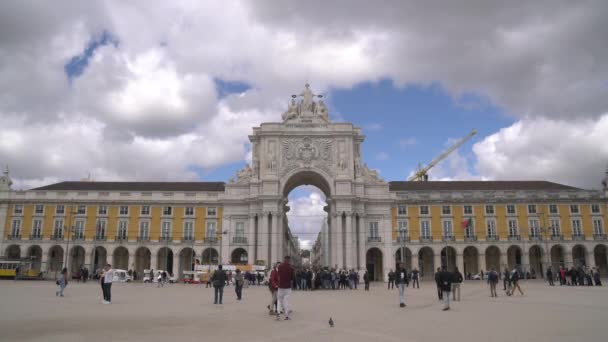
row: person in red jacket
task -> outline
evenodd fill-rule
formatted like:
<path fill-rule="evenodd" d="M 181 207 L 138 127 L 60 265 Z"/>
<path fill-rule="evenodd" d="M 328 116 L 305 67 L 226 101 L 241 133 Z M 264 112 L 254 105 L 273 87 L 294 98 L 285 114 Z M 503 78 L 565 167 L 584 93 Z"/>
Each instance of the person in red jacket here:
<path fill-rule="evenodd" d="M 292 286 L 294 279 L 294 270 L 290 264 L 290 256 L 285 256 L 284 261 L 277 267 L 278 279 L 278 291 L 277 295 L 280 306 L 282 310 L 285 315 L 285 320 L 290 320 L 289 314 L 290 316 L 289 304 L 288 300 L 291 293 Z M 280 320 L 280 312 L 277 312 L 277 320 Z"/>
<path fill-rule="evenodd" d="M 269 290 L 271 294 L 271 303 L 268 307 L 270 316 L 276 313 L 278 315 L 277 300 L 278 280 L 278 276 L 277 267 L 280 263 L 276 263 L 273 267 L 273 268 L 270 274 L 270 277 L 268 285 L 269 286 Z"/>

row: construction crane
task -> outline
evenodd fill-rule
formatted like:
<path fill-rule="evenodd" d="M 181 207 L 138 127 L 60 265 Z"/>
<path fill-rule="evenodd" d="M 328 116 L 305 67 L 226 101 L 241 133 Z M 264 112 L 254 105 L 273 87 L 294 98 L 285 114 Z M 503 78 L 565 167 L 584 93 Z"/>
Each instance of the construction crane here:
<path fill-rule="evenodd" d="M 478 133 L 474 128 L 469 134 L 461 139 L 449 148 L 442 153 L 426 166 L 423 169 L 419 163 L 418 169 L 415 174 L 408 178 L 408 181 L 428 181 L 428 176 L 427 172 L 436 165 L 447 157 L 451 153 L 458 148 L 475 135 Z"/>

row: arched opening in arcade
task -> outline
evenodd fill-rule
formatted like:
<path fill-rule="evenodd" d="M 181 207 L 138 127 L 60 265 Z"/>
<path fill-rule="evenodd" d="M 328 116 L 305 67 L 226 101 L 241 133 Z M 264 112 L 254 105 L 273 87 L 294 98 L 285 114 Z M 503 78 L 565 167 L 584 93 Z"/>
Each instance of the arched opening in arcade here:
<path fill-rule="evenodd" d="M 8 260 L 19 260 L 21 257 L 21 249 L 19 245 L 9 245 L 6 249 L 5 255 Z"/>
<path fill-rule="evenodd" d="M 419 250 L 418 257 L 419 262 L 418 269 L 419 269 L 421 278 L 426 279 L 433 279 L 435 270 L 434 261 L 434 251 L 429 247 L 424 247 Z"/>
<path fill-rule="evenodd" d="M 48 254 L 49 265 L 48 270 L 51 272 L 60 272 L 63 266 L 64 258 L 64 251 L 62 247 L 57 245 L 55 245 L 49 249 Z"/>
<path fill-rule="evenodd" d="M 507 266 L 509 270 L 512 270 L 517 267 L 518 269 L 523 270 L 522 266 L 522 252 L 520 247 L 515 245 L 511 245 L 507 250 Z"/>
<path fill-rule="evenodd" d="M 201 261 L 203 265 L 213 265 L 218 264 L 219 259 L 219 255 L 217 250 L 214 248 L 206 248 L 202 253 Z"/>
<path fill-rule="evenodd" d="M 71 248 L 70 255 L 70 260 L 69 265 L 71 274 L 76 274 L 80 269 L 84 267 L 85 259 L 85 249 L 81 246 L 74 246 Z"/>
<path fill-rule="evenodd" d="M 312 251 L 313 244 L 320 238 L 320 245 L 325 247 L 315 252 L 321 256 L 318 260 L 319 266 L 328 266 L 340 268 L 353 265 L 346 261 L 346 251 L 342 250 L 342 258 L 337 258 L 336 251 L 344 242 L 345 234 L 335 234 L 332 230 L 332 219 L 337 221 L 333 224 L 341 232 L 345 232 L 344 221 L 336 217 L 332 218 L 328 216 L 329 207 L 326 200 L 330 195 L 330 186 L 324 177 L 319 173 L 309 170 L 297 172 L 290 176 L 285 183 L 283 190 L 283 194 L 287 204 L 284 208 L 286 212 L 286 221 L 282 230 L 283 234 L 289 229 L 294 237 L 298 238 L 301 251 Z M 274 254 L 283 255 L 292 254 L 296 251 L 288 245 L 281 246 L 282 250 L 270 248 L 271 260 L 278 261 Z M 301 256 L 297 255 L 293 260 L 297 265 Z M 335 224 L 341 222 L 343 226 L 339 227 Z M 309 263 L 306 267 L 310 266 L 310 259 L 304 261 Z M 285 237 L 281 241 L 285 241 Z"/>
<path fill-rule="evenodd" d="M 248 263 L 248 255 L 247 251 L 243 248 L 237 248 L 231 253 L 231 257 L 230 259 L 232 264 L 237 265 L 249 264 Z"/>
<path fill-rule="evenodd" d="M 594 259 L 596 267 L 599 269 L 601 275 L 605 276 L 608 272 L 608 255 L 607 246 L 603 244 L 598 244 L 594 249 Z"/>
<path fill-rule="evenodd" d="M 195 263 L 196 255 L 195 251 L 191 247 L 186 247 L 181 250 L 179 254 L 179 269 L 178 276 L 181 280 L 184 271 L 193 271 Z"/>
<path fill-rule="evenodd" d="M 485 272 L 487 270 L 493 269 L 497 271 L 502 269 L 501 266 L 501 254 L 500 249 L 496 246 L 490 246 L 488 247 L 487 247 L 485 252 L 486 264 L 486 270 L 482 270 Z"/>
<path fill-rule="evenodd" d="M 32 269 L 37 270 L 41 270 L 42 256 L 42 249 L 41 247 L 37 245 L 33 245 L 28 248 L 27 254 L 28 258 L 32 261 Z"/>
<path fill-rule="evenodd" d="M 479 257 L 479 253 L 476 247 L 473 246 L 469 246 L 464 249 L 463 254 L 464 267 L 463 274 L 472 276 L 479 273 L 479 267 L 478 263 Z"/>
<path fill-rule="evenodd" d="M 373 247 L 368 250 L 366 254 L 366 265 L 368 273 L 372 276 L 373 281 L 384 281 L 383 270 L 383 257 L 382 252 L 379 248 Z"/>
<path fill-rule="evenodd" d="M 135 269 L 137 273 L 143 275 L 144 270 L 149 270 L 151 267 L 151 253 L 149 249 L 145 247 L 140 247 L 136 250 L 135 255 Z"/>
<path fill-rule="evenodd" d="M 560 245 L 555 245 L 551 247 L 550 252 L 550 262 L 554 269 L 557 269 L 562 266 L 564 266 L 569 267 L 573 265 L 565 265 L 564 252 L 564 248 Z"/>
<path fill-rule="evenodd" d="M 122 246 L 118 246 L 120 247 L 115 248 L 113 254 L 113 258 L 112 267 L 116 269 L 120 269 L 127 270 L 129 269 L 129 253 L 128 249 Z"/>
<path fill-rule="evenodd" d="M 95 272 L 102 269 L 107 262 L 107 251 L 104 247 L 100 246 L 98 246 L 93 249 L 92 254 L 91 263 L 92 263 L 90 271 Z"/>
<path fill-rule="evenodd" d="M 411 272 L 413 268 L 412 261 L 412 253 L 410 249 L 406 247 L 399 247 L 396 252 L 395 255 L 395 268 L 393 269 L 396 269 L 398 264 L 403 263 L 404 266 L 408 272 Z M 406 258 L 402 258 L 402 252 L 405 257 Z"/>
<path fill-rule="evenodd" d="M 574 266 L 579 267 L 583 266 L 587 266 L 587 251 L 584 245 L 575 245 L 572 249 L 572 255 Z"/>
<path fill-rule="evenodd" d="M 542 264 L 543 256 L 543 251 L 541 247 L 537 245 L 532 245 L 529 250 L 529 271 L 534 274 L 541 275 L 539 276 L 544 276 L 544 269 Z M 557 270 L 554 266 L 554 271 Z"/>
<path fill-rule="evenodd" d="M 441 249 L 441 268 L 446 267 L 449 272 L 454 272 L 456 266 L 456 249 L 450 246 L 448 246 Z"/>
<path fill-rule="evenodd" d="M 173 252 L 170 248 L 166 247 L 162 247 L 164 248 L 159 249 L 157 256 L 157 262 L 156 269 L 158 270 L 162 270 L 166 271 L 170 274 L 173 274 Z"/>

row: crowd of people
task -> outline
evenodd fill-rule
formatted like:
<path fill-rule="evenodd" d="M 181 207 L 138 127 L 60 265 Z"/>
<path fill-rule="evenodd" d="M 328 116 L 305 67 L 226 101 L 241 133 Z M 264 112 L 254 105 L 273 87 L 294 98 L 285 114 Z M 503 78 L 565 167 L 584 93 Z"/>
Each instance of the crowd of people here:
<path fill-rule="evenodd" d="M 550 285 L 553 286 L 555 281 L 559 281 L 561 286 L 567 285 L 568 286 L 602 286 L 599 269 L 595 267 L 590 268 L 586 266 L 573 267 L 569 269 L 561 266 L 557 272 L 553 271 L 552 267 L 547 268 L 546 278 Z"/>

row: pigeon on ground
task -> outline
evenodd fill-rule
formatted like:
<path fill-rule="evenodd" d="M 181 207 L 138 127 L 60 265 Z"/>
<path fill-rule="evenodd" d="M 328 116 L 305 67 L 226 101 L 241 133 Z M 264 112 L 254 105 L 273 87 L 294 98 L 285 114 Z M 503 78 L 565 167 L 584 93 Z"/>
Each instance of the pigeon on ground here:
<path fill-rule="evenodd" d="M 330 316 L 329 322 L 329 326 L 333 328 L 334 326 L 334 322 L 332 318 Z"/>

